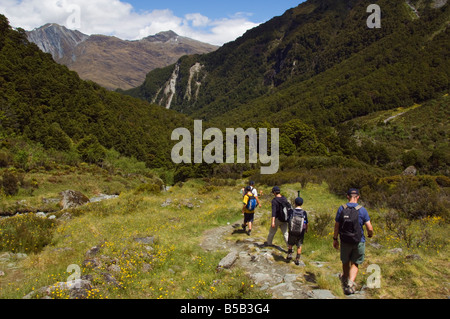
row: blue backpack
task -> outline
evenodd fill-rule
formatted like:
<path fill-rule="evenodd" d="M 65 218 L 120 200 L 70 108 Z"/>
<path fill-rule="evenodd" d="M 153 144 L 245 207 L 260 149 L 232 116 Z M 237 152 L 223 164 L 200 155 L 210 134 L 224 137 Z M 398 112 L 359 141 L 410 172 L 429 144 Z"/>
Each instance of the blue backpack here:
<path fill-rule="evenodd" d="M 246 207 L 249 211 L 254 211 L 257 205 L 257 201 L 255 197 L 256 196 L 250 196 L 246 195 L 249 197 Z"/>

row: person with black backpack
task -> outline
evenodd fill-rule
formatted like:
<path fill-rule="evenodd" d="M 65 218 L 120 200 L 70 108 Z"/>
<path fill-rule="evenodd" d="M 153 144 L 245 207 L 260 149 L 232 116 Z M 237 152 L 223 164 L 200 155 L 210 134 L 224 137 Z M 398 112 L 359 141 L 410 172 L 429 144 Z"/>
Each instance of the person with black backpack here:
<path fill-rule="evenodd" d="M 363 225 L 365 225 L 370 239 L 373 235 L 373 229 L 368 212 L 365 208 L 358 204 L 359 196 L 359 189 L 351 188 L 347 193 L 348 203 L 339 207 L 335 220 L 333 243 L 333 247 L 340 250 L 340 257 L 342 262 L 343 272 L 341 279 L 345 295 L 354 294 L 356 286 L 355 282 L 358 272 L 360 264 L 364 261 L 365 255 L 365 239 Z M 338 233 L 340 238 L 340 244 L 338 240 Z"/>
<path fill-rule="evenodd" d="M 302 209 L 303 200 L 300 196 L 295 199 L 295 208 L 292 213 L 292 215 L 289 219 L 288 244 L 288 254 L 286 259 L 288 263 L 292 260 L 293 246 L 297 246 L 297 253 L 295 261 L 296 266 L 300 264 L 299 260 L 301 256 L 302 248 L 303 243 L 305 234 L 308 228 L 308 223 L 307 212 Z"/>
<path fill-rule="evenodd" d="M 281 191 L 279 187 L 275 186 L 272 190 L 274 197 L 271 204 L 272 206 L 271 229 L 270 227 L 267 241 L 263 244 L 266 246 L 271 246 L 275 235 L 279 227 L 282 232 L 287 246 L 288 238 L 288 221 L 289 217 L 292 213 L 292 208 L 289 202 L 285 197 L 281 195 Z"/>

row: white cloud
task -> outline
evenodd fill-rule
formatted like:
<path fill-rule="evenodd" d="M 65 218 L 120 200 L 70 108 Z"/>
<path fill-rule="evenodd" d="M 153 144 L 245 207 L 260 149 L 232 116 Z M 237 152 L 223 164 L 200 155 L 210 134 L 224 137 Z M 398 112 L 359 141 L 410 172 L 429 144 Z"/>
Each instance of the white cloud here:
<path fill-rule="evenodd" d="M 191 21 L 192 21 L 192 25 L 195 27 L 203 27 L 208 26 L 211 22 L 209 18 L 200 14 L 201 13 L 195 13 L 191 14 L 186 14 L 185 16 L 186 20 Z"/>
<path fill-rule="evenodd" d="M 175 16 L 171 10 L 158 10 L 138 12 L 133 9 L 132 5 L 119 0 L 2 0 L 0 4 L 0 13 L 6 15 L 12 26 L 30 30 L 48 23 L 56 23 L 72 29 L 77 29 L 86 34 L 98 34 L 113 35 L 123 39 L 133 40 L 138 39 L 164 31 L 173 30 L 177 34 L 213 44 L 220 45 L 233 40 L 242 35 L 245 31 L 258 25 L 248 19 L 249 15 L 238 13 L 231 17 L 213 20 L 199 13 L 189 13 L 182 17 Z"/>

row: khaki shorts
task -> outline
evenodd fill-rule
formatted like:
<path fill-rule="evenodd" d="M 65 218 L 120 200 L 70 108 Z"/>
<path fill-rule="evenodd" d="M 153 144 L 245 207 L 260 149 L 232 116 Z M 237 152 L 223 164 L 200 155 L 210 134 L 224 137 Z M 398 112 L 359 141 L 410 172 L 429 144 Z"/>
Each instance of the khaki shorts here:
<path fill-rule="evenodd" d="M 340 256 L 342 263 L 347 263 L 351 261 L 353 263 L 359 265 L 363 263 L 365 256 L 365 243 L 363 242 L 358 243 L 360 244 L 353 244 L 345 243 L 341 241 Z"/>

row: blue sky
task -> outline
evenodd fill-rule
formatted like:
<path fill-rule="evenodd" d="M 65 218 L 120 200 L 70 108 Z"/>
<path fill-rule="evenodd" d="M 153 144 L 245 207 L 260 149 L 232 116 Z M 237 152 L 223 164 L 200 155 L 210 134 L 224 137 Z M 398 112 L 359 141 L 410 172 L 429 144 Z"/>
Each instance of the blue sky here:
<path fill-rule="evenodd" d="M 246 31 L 283 13 L 290 8 L 295 7 L 305 0 L 248 0 L 244 1 L 230 0 L 226 1 L 182 0 L 148 1 L 140 0 L 0 0 L 0 13 L 6 15 L 13 27 L 21 27 L 28 31 L 48 23 L 56 23 L 65 26 L 70 29 L 75 29 L 87 34 L 99 34 L 110 35 L 129 40 L 135 40 L 164 31 L 171 30 L 182 36 L 213 44 L 220 45 L 234 40 Z"/>
<path fill-rule="evenodd" d="M 218 19 L 234 15 L 239 12 L 250 14 L 250 20 L 254 22 L 264 22 L 275 16 L 280 15 L 290 8 L 295 7 L 304 0 L 275 0 L 270 1 L 264 0 L 249 0 L 241 1 L 237 0 L 217 1 L 194 0 L 196 1 L 179 0 L 155 1 L 135 0 L 128 0 L 124 2 L 131 3 L 136 10 L 171 9 L 175 15 L 180 16 L 190 13 L 199 13 L 212 19 Z"/>

